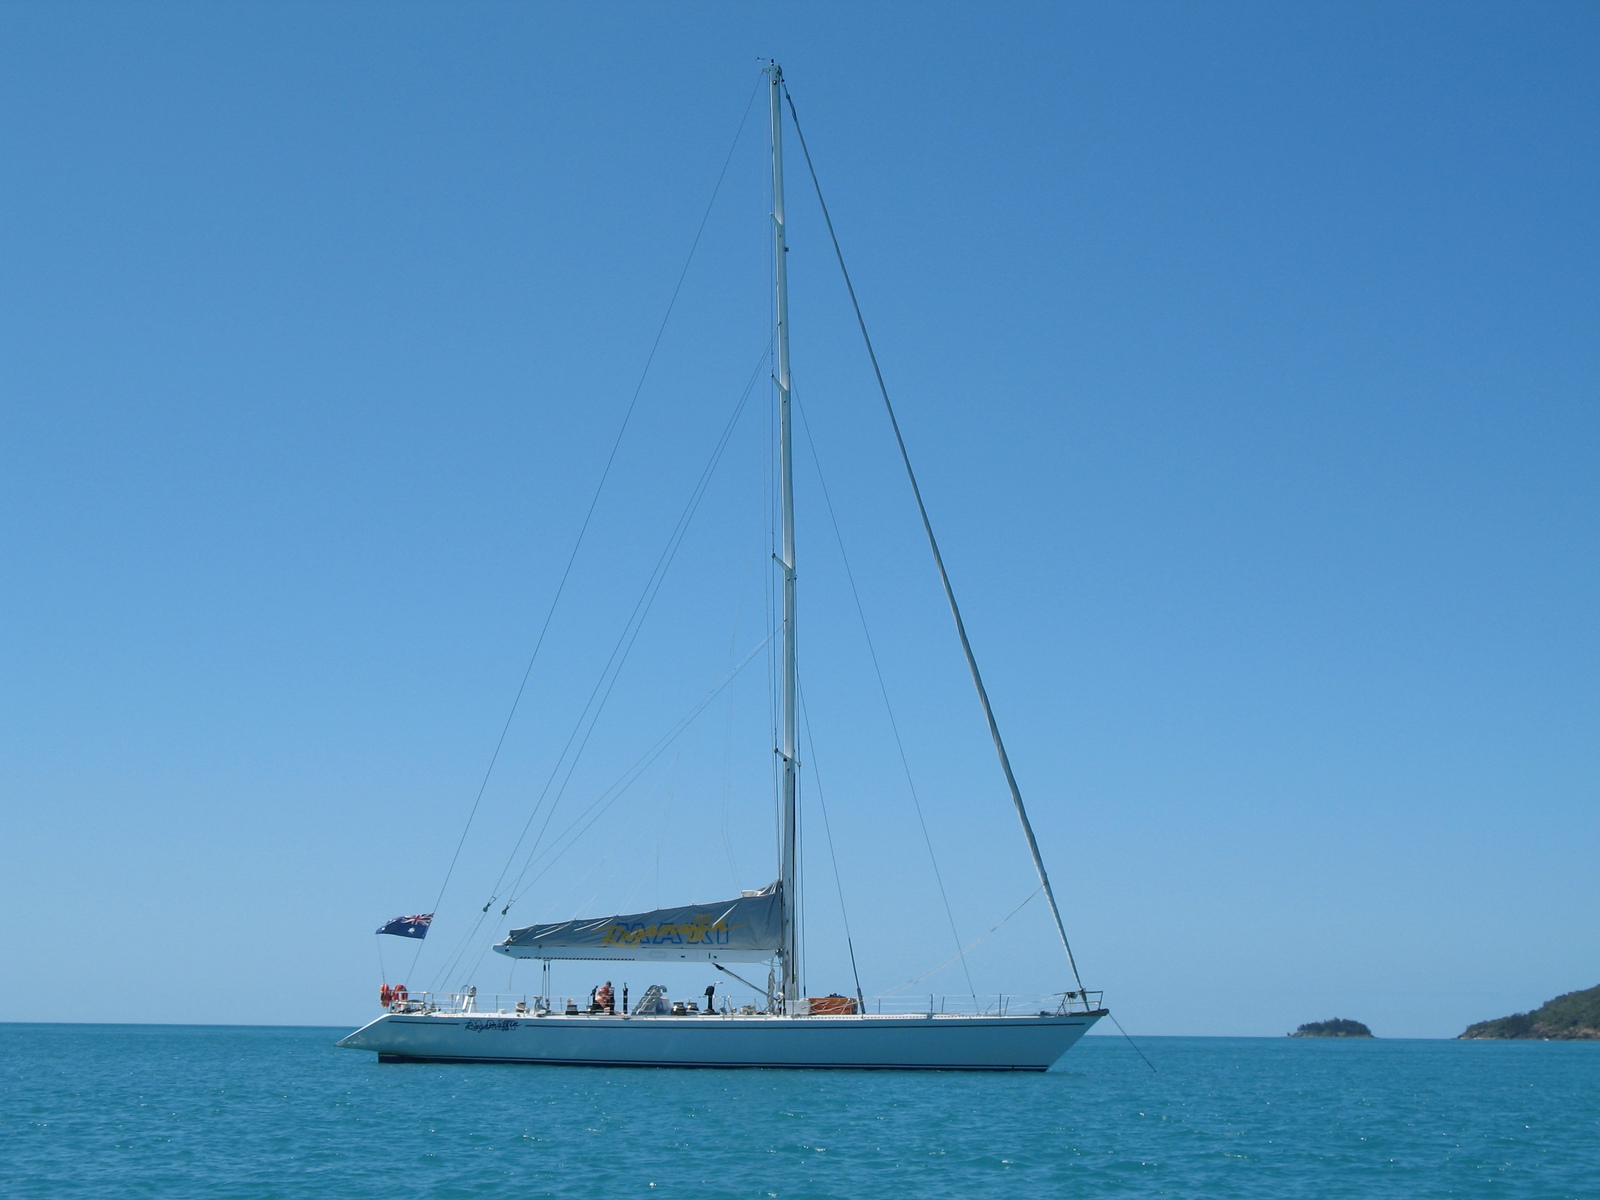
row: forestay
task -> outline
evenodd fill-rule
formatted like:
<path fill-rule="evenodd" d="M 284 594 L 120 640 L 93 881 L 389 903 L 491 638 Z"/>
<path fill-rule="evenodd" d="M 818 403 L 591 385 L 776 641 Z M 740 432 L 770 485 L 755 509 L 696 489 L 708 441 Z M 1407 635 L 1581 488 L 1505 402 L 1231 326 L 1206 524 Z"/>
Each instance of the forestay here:
<path fill-rule="evenodd" d="M 506 940 L 493 949 L 514 958 L 754 962 L 770 959 L 778 952 L 782 940 L 781 889 L 776 882 L 765 889 L 729 901 L 660 909 L 646 912 L 534 925 L 512 930 Z"/>

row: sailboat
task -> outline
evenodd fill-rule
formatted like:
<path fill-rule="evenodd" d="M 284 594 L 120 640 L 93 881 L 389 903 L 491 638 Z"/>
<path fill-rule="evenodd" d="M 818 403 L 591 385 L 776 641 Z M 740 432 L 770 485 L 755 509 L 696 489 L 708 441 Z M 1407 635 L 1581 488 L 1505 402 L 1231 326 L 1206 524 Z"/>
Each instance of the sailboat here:
<path fill-rule="evenodd" d="M 384 994 L 389 1011 L 338 1042 L 341 1047 L 376 1052 L 380 1062 L 474 1062 L 632 1066 L 991 1070 L 1044 1071 L 1054 1064 L 1104 1015 L 1100 993 L 1083 989 L 1065 928 L 913 474 L 912 487 L 968 664 L 1075 986 L 1027 1009 L 1002 997 L 968 1011 L 950 1011 L 930 998 L 925 1011 L 868 1012 L 863 997 L 806 997 L 801 980 L 798 899 L 797 604 L 784 194 L 782 101 L 787 97 L 782 68 L 775 62 L 765 68 L 769 91 L 775 303 L 775 378 L 778 412 L 782 595 L 779 850 L 776 879 L 770 886 L 719 902 L 513 928 L 494 950 L 516 960 L 579 960 L 704 963 L 740 978 L 724 964 L 766 963 L 770 966 L 765 1004 L 702 1010 L 692 1002 L 671 1003 L 653 986 L 629 1012 L 627 1001 L 553 1007 L 546 996 L 511 1003 L 480 1000 L 475 991 L 444 994 Z M 910 465 L 891 405 L 888 413 L 909 475 Z"/>

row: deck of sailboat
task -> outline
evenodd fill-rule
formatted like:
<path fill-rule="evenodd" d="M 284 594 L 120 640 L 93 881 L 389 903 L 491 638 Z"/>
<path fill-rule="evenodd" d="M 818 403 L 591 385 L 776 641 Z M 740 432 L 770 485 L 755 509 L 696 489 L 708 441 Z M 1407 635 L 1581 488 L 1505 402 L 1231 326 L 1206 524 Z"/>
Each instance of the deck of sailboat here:
<path fill-rule="evenodd" d="M 448 1013 L 386 1014 L 369 1023 L 368 1027 L 383 1022 L 517 1022 L 534 1021 L 547 1024 L 618 1025 L 639 1022 L 684 1025 L 803 1022 L 814 1027 L 868 1023 L 893 1023 L 916 1025 L 928 1021 L 1004 1022 L 1049 1020 L 1068 1021 L 1102 1017 L 1108 1010 L 1093 1010 L 1088 1012 L 1063 1014 L 1046 1012 L 1005 1014 L 950 1013 L 894 1014 L 872 1014 L 785 1015 L 774 1013 L 723 1013 L 676 1016 L 661 1014 L 476 1013 L 472 1014 Z"/>
<path fill-rule="evenodd" d="M 681 1014 L 524 1012 L 508 1011 L 397 1012 L 387 1013 L 374 1020 L 443 1020 L 575 1022 L 585 1025 L 640 1021 L 670 1022 L 674 1023 L 807 1021 L 811 1023 L 840 1022 L 915 1022 L 929 1020 L 1026 1020 L 1095 1017 L 1105 1015 L 1108 1010 L 1097 1008 L 1071 1011 L 967 1012 L 928 1011 L 924 1012 L 783 1014 L 774 1012 L 726 1012 Z"/>

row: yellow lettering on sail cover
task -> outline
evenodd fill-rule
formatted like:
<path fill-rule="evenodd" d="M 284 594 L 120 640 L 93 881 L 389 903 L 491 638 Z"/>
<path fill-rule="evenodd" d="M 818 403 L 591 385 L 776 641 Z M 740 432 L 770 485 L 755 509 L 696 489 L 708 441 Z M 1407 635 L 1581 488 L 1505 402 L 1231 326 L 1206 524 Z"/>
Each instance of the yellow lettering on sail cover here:
<path fill-rule="evenodd" d="M 602 934 L 601 945 L 626 946 L 676 944 L 705 945 L 727 944 L 729 933 L 733 927 L 725 920 L 713 920 L 711 913 L 697 914 L 691 924 L 628 925 L 616 924 L 605 927 Z"/>

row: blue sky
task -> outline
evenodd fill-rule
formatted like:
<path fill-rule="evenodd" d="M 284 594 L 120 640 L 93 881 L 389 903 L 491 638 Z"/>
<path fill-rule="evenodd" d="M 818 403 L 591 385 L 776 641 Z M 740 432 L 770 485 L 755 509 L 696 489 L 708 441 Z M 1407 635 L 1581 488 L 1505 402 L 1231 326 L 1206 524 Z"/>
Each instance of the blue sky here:
<path fill-rule="evenodd" d="M 753 370 L 759 380 L 557 813 L 577 815 L 762 640 L 765 629 L 768 273 L 763 97 L 733 143 L 765 57 L 783 60 L 1085 974 L 1132 1032 L 1278 1035 L 1304 1020 L 1350 1015 L 1391 1036 L 1438 1036 L 1600 980 L 1597 632 L 1600 23 L 1592 6 L 972 6 L 56 5 L 0 12 L 0 397 L 1 900 L 9 920 L 0 1019 L 358 1022 L 375 1012 L 378 923 L 432 906 L 544 614 L 731 142 L 728 172 L 516 720 L 411 983 L 533 987 L 498 961 L 450 970 L 648 573 Z M 975 941 L 1030 894 L 1032 877 L 813 201 L 790 145 L 795 376 L 963 942 Z M 799 479 L 804 682 L 842 886 L 869 995 L 907 984 L 955 952 L 806 444 Z M 507 923 L 714 897 L 773 876 L 768 685 L 761 655 L 519 901 Z M 1065 981 L 1037 898 L 969 956 L 979 990 L 1045 991 Z M 851 990 L 819 807 L 806 808 L 812 990 Z M 965 990 L 958 966 L 907 990 Z M 590 971 L 561 967 L 558 986 L 587 991 Z"/>

